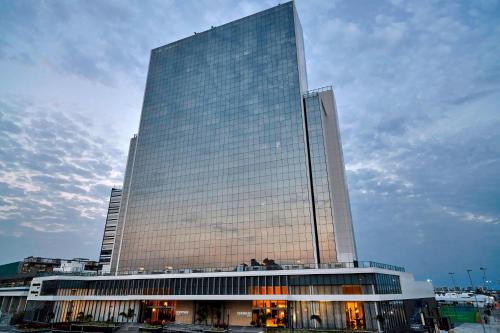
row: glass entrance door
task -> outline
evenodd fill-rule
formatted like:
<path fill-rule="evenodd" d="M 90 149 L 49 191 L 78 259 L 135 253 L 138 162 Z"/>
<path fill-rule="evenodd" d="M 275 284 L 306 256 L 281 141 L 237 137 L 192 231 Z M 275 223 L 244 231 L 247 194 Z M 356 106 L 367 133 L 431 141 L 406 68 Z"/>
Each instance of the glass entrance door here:
<path fill-rule="evenodd" d="M 253 301 L 252 306 L 252 321 L 255 326 L 264 327 L 286 327 L 287 323 L 287 302 L 279 300 L 275 300 L 271 301 Z"/>
<path fill-rule="evenodd" d="M 143 317 L 145 322 L 152 324 L 158 324 L 171 322 L 175 322 L 175 301 L 161 301 L 145 301 L 143 308 Z"/>
<path fill-rule="evenodd" d="M 365 321 L 363 308 L 363 304 L 360 302 L 346 302 L 345 305 L 346 324 L 348 329 L 363 329 L 365 326 Z"/>

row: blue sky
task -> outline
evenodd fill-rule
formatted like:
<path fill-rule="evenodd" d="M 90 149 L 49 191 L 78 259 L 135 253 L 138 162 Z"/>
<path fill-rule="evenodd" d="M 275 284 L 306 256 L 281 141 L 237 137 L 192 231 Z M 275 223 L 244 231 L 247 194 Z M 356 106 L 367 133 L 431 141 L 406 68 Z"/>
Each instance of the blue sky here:
<path fill-rule="evenodd" d="M 304 32 L 309 86 L 314 88 L 332 84 L 336 94 L 358 250 L 361 259 L 403 265 L 421 279 L 431 278 L 437 285 L 449 282 L 448 272 L 456 272 L 456 279 L 465 284 L 467 268 L 472 268 L 476 285 L 481 283 L 480 266 L 488 267 L 487 277 L 495 282 L 500 279 L 500 3 L 494 0 L 460 1 L 334 1 L 296 0 Z M 97 258 L 110 187 L 122 181 L 129 138 L 137 131 L 145 83 L 150 49 L 275 5 L 279 1 L 244 1 L 216 0 L 194 1 L 0 1 L 0 264 L 31 256 Z"/>

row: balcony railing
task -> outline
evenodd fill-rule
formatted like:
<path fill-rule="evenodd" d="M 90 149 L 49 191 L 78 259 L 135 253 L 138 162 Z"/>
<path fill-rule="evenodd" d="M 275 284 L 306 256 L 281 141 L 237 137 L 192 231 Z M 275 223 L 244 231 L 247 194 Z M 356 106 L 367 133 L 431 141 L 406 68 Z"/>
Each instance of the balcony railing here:
<path fill-rule="evenodd" d="M 259 271 L 286 270 L 328 269 L 364 268 L 376 268 L 401 272 L 406 272 L 403 267 L 370 261 L 355 261 L 353 262 L 341 262 L 321 264 L 317 266 L 314 264 L 289 264 L 277 265 L 279 264 L 253 266 L 245 265 L 239 265 L 235 267 L 203 268 L 181 268 L 177 269 L 173 268 L 169 268 L 164 270 L 137 270 L 121 272 L 117 275 L 135 275 L 140 274 L 144 275 L 157 274 L 179 274 L 202 273 L 217 273 Z M 103 273 L 100 271 L 88 271 L 84 272 L 46 272 L 37 274 L 38 277 L 47 276 L 104 276 L 115 275 L 110 273 Z"/>

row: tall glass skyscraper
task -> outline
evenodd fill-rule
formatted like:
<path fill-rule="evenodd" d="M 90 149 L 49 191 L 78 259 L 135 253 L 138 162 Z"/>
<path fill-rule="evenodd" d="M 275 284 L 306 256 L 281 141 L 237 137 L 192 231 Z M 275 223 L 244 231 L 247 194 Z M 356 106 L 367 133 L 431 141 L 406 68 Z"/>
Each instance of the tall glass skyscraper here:
<path fill-rule="evenodd" d="M 105 259 L 111 258 L 112 275 L 35 277 L 26 295 L 25 319 L 32 321 L 77 321 L 82 313 L 96 321 L 116 321 L 169 325 L 171 331 L 193 328 L 204 330 L 214 327 L 244 326 L 356 331 L 408 332 L 415 318 L 429 322 L 438 317 L 432 284 L 416 280 L 401 267 L 368 261 L 357 261 L 334 96 L 331 87 L 308 91 L 301 29 L 294 5 L 290 2 L 156 49 L 152 51 L 139 132 L 131 139 L 112 254 L 106 247 Z M 116 210 L 113 204 L 113 226 L 106 231 L 114 230 Z M 134 312 L 133 319 L 121 315 Z"/>
<path fill-rule="evenodd" d="M 334 99 L 331 89 L 307 92 L 307 80 L 301 27 L 293 2 L 281 5 L 152 50 L 143 107 L 138 136 L 131 141 L 111 269 L 118 273 L 185 268 L 227 268 L 268 258 L 281 265 L 333 263 L 339 261 L 354 261 L 356 256 Z"/>

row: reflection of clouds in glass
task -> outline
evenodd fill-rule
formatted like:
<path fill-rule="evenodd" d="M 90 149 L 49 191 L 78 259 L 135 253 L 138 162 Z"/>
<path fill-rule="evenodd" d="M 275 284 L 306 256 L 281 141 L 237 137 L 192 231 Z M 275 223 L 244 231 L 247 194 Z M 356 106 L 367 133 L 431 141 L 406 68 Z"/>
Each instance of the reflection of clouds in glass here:
<path fill-rule="evenodd" d="M 273 15 L 258 15 L 236 24 L 223 26 L 153 51 L 140 127 L 137 150 L 119 271 L 135 270 L 138 262 L 150 269 L 164 266 L 166 262 L 175 267 L 231 267 L 254 258 L 272 258 L 281 262 L 313 262 L 310 215 L 299 84 L 296 59 L 292 4 L 272 9 Z"/>

